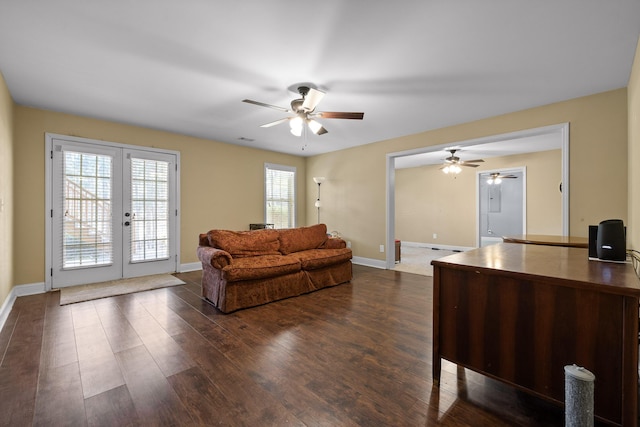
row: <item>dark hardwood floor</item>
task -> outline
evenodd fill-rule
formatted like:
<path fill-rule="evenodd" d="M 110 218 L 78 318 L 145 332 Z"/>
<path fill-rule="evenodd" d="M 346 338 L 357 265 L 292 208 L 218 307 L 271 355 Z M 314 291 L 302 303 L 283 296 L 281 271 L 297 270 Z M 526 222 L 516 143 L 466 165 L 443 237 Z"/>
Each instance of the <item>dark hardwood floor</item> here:
<path fill-rule="evenodd" d="M 200 272 L 177 274 L 187 285 L 69 305 L 59 307 L 59 292 L 18 298 L 0 335 L 0 425 L 22 426 L 35 425 L 107 425 L 351 426 L 506 425 L 564 425 L 563 409 L 480 375 L 444 361 L 441 387 L 433 388 L 431 376 L 432 278 L 413 274 L 355 266 L 353 282 L 306 295 L 224 315 L 200 298 Z"/>

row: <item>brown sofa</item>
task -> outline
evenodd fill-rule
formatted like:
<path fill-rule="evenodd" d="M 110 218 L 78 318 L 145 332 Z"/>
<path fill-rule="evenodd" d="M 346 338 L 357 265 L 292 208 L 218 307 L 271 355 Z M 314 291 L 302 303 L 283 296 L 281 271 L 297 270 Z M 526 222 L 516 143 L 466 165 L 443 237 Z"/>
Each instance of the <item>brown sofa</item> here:
<path fill-rule="evenodd" d="M 336 285 L 350 281 L 352 277 L 351 249 L 347 248 L 344 240 L 327 236 L 325 223 L 312 226 L 289 229 L 269 229 L 246 231 L 212 230 L 205 234 L 200 234 L 197 254 L 203 265 L 202 294 L 220 310 L 225 313 L 315 291 L 322 288 Z"/>

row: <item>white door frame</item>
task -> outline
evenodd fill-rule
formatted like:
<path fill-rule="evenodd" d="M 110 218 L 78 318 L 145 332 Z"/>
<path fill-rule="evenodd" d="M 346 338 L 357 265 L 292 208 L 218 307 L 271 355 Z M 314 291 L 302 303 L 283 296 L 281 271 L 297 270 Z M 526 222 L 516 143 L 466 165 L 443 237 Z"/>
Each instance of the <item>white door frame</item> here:
<path fill-rule="evenodd" d="M 175 271 L 179 271 L 180 261 L 180 214 L 181 216 L 180 208 L 180 152 L 178 151 L 139 146 L 72 136 L 50 133 L 45 133 L 45 218 L 45 291 L 49 291 L 52 289 L 53 255 L 52 247 L 53 237 L 53 226 L 52 222 L 53 200 L 52 188 L 53 182 L 53 166 L 52 162 L 53 152 L 53 140 L 58 139 L 76 143 L 86 144 L 96 146 L 106 146 L 126 150 L 147 151 L 151 153 L 163 153 L 176 156 L 176 171 L 175 184 L 176 188 L 175 195 L 176 217 L 175 238 L 173 242 L 175 246 L 174 250 L 175 254 Z"/>
<path fill-rule="evenodd" d="M 394 248 L 395 234 L 395 158 L 443 150 L 448 147 L 455 146 L 462 147 L 512 139 L 516 139 L 559 132 L 561 140 L 562 160 L 562 232 L 564 236 L 569 236 L 569 127 L 569 122 L 547 126 L 502 134 L 495 135 L 463 141 L 454 141 L 442 144 L 398 152 L 388 153 L 386 159 L 386 248 Z M 393 251 L 386 250 L 385 269 L 392 269 L 395 265 L 395 255 Z"/>

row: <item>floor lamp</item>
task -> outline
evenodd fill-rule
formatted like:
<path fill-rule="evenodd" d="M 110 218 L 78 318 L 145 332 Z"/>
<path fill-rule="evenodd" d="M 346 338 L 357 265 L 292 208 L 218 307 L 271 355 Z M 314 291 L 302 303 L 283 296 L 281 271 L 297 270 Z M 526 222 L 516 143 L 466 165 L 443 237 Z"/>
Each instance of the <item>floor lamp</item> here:
<path fill-rule="evenodd" d="M 321 204 L 320 199 L 320 190 L 321 184 L 325 181 L 325 177 L 313 177 L 313 181 L 317 184 L 318 188 L 317 195 L 317 199 L 315 203 L 315 207 L 317 208 L 317 219 L 318 225 L 320 222 L 320 208 Z"/>

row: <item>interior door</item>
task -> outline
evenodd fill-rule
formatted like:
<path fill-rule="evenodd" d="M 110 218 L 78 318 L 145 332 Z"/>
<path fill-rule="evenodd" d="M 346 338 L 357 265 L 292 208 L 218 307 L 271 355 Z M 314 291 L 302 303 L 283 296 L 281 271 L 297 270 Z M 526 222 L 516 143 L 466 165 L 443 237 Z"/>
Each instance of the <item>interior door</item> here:
<path fill-rule="evenodd" d="M 477 172 L 477 214 L 478 246 L 485 246 L 502 242 L 502 236 L 518 236 L 526 233 L 526 168 L 505 169 Z"/>
<path fill-rule="evenodd" d="M 54 138 L 52 142 L 51 239 L 51 287 L 55 288 L 173 271 L 177 270 L 176 207 L 176 185 L 177 163 L 176 155 L 150 150 L 136 150 L 109 145 L 91 144 Z"/>

